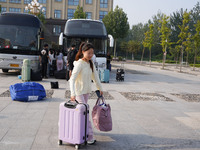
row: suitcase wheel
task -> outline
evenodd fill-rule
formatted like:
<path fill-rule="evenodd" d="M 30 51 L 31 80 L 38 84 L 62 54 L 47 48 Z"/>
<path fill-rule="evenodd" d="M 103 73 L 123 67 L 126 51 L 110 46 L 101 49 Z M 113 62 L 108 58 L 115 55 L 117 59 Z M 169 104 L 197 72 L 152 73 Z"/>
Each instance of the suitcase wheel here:
<path fill-rule="evenodd" d="M 62 140 L 59 140 L 58 143 L 60 145 L 62 145 Z"/>
<path fill-rule="evenodd" d="M 75 147 L 75 149 L 79 149 L 80 147 L 80 145 L 76 144 Z"/>

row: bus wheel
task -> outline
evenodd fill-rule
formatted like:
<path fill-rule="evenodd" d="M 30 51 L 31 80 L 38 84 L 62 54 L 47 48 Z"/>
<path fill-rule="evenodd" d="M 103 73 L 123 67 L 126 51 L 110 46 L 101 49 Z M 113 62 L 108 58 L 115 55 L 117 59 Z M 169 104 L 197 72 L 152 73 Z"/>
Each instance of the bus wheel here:
<path fill-rule="evenodd" d="M 10 70 L 7 69 L 2 69 L 3 72 L 6 73 Z"/>

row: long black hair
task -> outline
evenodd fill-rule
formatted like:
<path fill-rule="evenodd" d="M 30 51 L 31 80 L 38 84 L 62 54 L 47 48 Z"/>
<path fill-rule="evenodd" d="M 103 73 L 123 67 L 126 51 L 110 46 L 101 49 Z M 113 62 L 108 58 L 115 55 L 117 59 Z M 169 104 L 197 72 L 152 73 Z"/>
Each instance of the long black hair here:
<path fill-rule="evenodd" d="M 83 53 L 81 52 L 85 51 L 83 52 L 87 51 L 92 48 L 93 50 L 94 48 L 94 46 L 90 43 L 86 42 L 82 42 L 79 48 L 79 50 L 77 54 L 76 55 L 75 59 L 76 61 L 80 59 L 81 58 L 83 58 Z M 93 73 L 93 64 L 92 60 L 89 60 L 90 66 L 90 67 L 92 70 Z"/>

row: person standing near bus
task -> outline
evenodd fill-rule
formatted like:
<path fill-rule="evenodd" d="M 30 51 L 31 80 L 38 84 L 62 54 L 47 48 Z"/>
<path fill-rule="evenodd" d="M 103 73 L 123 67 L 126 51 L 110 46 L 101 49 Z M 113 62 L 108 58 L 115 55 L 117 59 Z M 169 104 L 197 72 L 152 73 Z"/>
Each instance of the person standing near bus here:
<path fill-rule="evenodd" d="M 53 67 L 53 61 L 56 61 L 54 49 L 50 49 L 49 52 L 49 56 L 47 70 L 47 74 L 50 78 L 51 75 L 54 75 L 54 70 L 55 72 L 54 68 L 56 67 Z"/>
<path fill-rule="evenodd" d="M 56 59 L 57 71 L 63 70 L 63 54 L 59 51 L 61 50 L 58 50 L 56 55 Z"/>
<path fill-rule="evenodd" d="M 108 52 L 106 56 L 107 62 L 107 67 L 106 67 L 110 72 L 111 70 L 111 61 L 112 59 L 110 53 Z"/>
<path fill-rule="evenodd" d="M 77 52 L 76 45 L 74 44 L 72 44 L 67 56 L 67 61 L 68 61 L 67 65 L 68 63 L 69 73 L 69 77 L 71 77 L 72 71 L 74 67 L 73 63 L 74 63 L 75 58 L 78 51 Z"/>
<path fill-rule="evenodd" d="M 42 68 L 42 78 L 48 78 L 47 75 L 47 66 L 49 57 L 48 52 L 49 54 L 48 49 L 48 44 L 44 44 L 43 50 L 41 52 L 39 57 L 40 65 Z"/>
<path fill-rule="evenodd" d="M 74 63 L 74 69 L 73 69 L 71 77 L 69 81 L 70 81 L 71 100 L 73 101 L 76 99 L 79 103 L 83 103 L 87 104 L 89 96 L 89 93 L 91 93 L 91 80 L 93 80 L 96 85 L 97 89 L 100 90 L 100 95 L 103 95 L 101 83 L 99 79 L 99 77 L 95 67 L 94 64 L 91 59 L 94 53 L 94 48 L 92 44 L 90 43 L 85 43 L 83 42 L 80 46 L 79 50 L 76 56 Z M 88 144 L 94 144 L 96 141 L 93 136 L 93 131 L 90 120 L 88 130 L 89 134 L 88 139 Z"/>

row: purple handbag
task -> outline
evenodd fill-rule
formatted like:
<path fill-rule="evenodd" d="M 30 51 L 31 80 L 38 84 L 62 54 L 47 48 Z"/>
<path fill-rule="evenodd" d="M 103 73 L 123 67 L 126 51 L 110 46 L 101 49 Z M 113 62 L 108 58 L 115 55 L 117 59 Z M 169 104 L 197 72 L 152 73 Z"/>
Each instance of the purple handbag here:
<path fill-rule="evenodd" d="M 92 115 L 93 123 L 96 128 L 97 129 L 101 131 L 105 131 L 105 132 L 113 130 L 112 129 L 112 123 L 111 110 L 110 105 L 105 103 L 105 101 L 103 97 L 101 97 L 97 99 L 96 104 L 93 108 Z M 99 102 L 102 101 L 102 103 Z"/>

